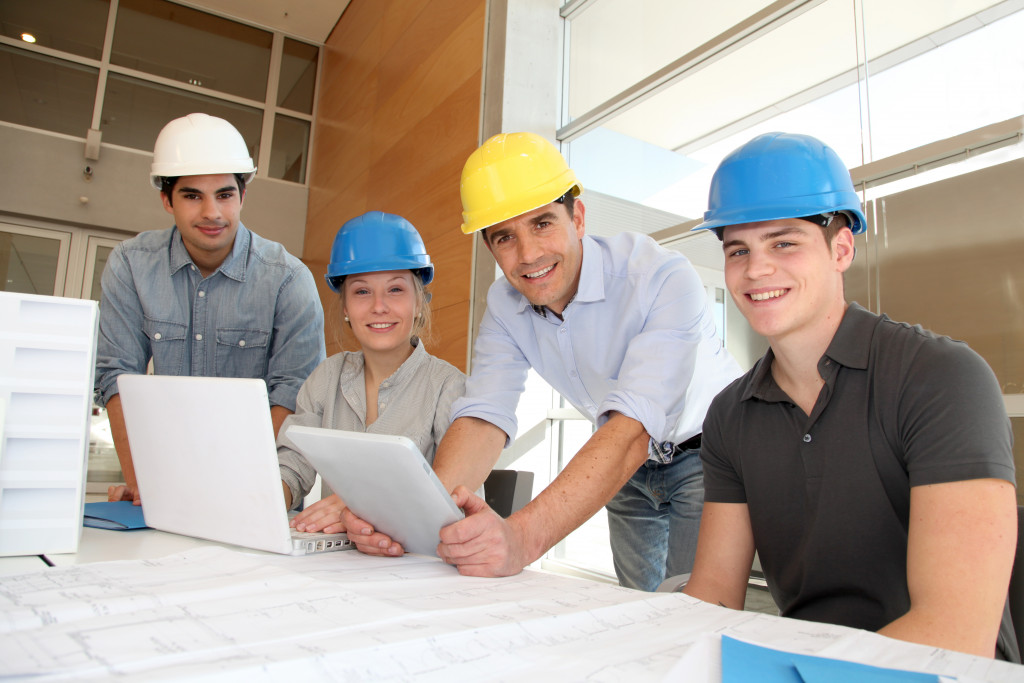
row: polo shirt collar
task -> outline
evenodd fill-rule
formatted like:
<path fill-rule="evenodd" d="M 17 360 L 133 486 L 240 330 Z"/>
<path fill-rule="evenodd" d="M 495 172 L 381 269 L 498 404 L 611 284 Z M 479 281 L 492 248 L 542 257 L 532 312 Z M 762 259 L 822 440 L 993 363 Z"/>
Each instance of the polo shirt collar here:
<path fill-rule="evenodd" d="M 602 251 L 594 240 L 585 234 L 582 238 L 583 256 L 579 283 L 576 294 L 571 298 L 570 303 L 577 302 L 592 302 L 604 300 L 605 294 L 603 273 L 604 269 L 604 257 Z M 540 315 L 547 317 L 544 311 L 537 311 L 525 296 L 520 294 L 517 310 L 517 314 L 529 309 L 533 309 Z"/>
<path fill-rule="evenodd" d="M 870 344 L 878 317 L 854 302 L 849 304 L 833 338 L 823 355 L 843 366 L 855 369 L 866 369 L 868 365 Z M 770 347 L 750 375 L 740 400 L 746 400 L 755 397 L 765 400 L 788 400 L 774 382 L 770 370 L 775 356 Z"/>
<path fill-rule="evenodd" d="M 218 267 L 217 272 L 222 272 L 225 276 L 240 282 L 245 280 L 246 269 L 248 261 L 247 257 L 251 242 L 251 234 L 240 221 L 238 225 L 235 238 L 231 252 L 222 264 Z M 193 265 L 193 261 L 184 244 L 179 230 L 175 226 L 173 230 L 170 245 L 170 269 L 172 274 L 187 266 Z"/>

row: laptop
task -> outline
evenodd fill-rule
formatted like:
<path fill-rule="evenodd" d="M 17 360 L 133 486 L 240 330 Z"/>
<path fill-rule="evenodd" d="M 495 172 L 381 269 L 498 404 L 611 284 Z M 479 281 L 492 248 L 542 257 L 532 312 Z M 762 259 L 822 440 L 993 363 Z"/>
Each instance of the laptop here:
<path fill-rule="evenodd" d="M 441 528 L 464 518 L 464 513 L 457 506 L 415 444 L 406 437 L 375 434 L 290 425 L 284 434 L 354 513 L 403 546 L 406 551 L 426 555 L 435 555 Z"/>
<path fill-rule="evenodd" d="M 345 534 L 301 533 L 289 527 L 266 385 L 263 379 L 254 379 L 121 374 L 117 382 L 146 524 L 159 530 L 281 554 L 298 555 L 355 548 Z"/>

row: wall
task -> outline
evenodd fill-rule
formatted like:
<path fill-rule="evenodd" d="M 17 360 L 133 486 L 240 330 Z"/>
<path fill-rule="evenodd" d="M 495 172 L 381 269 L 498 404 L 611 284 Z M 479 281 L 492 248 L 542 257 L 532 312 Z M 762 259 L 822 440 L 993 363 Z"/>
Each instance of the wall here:
<path fill-rule="evenodd" d="M 0 165 L 0 212 L 29 217 L 48 222 L 123 231 L 126 237 L 141 231 L 171 227 L 174 219 L 163 209 L 158 193 L 149 183 L 148 175 L 152 161 L 152 153 L 102 145 L 99 161 L 87 161 L 84 157 L 85 140 L 0 123 L 0 149 L 4 150 L 4 163 Z M 307 189 L 299 185 L 257 177 L 247 193 L 242 218 L 245 225 L 266 238 L 280 242 L 293 254 L 302 254 Z M 88 165 L 92 171 L 91 179 L 86 178 L 84 171 Z M 88 203 L 81 202 L 80 197 L 88 197 Z"/>
<path fill-rule="evenodd" d="M 335 296 L 323 282 L 335 233 L 346 220 L 372 209 L 403 215 L 420 230 L 435 266 L 435 280 L 431 286 L 434 334 L 428 347 L 432 353 L 465 370 L 466 365 L 473 240 L 462 234 L 459 183 L 462 165 L 478 144 L 486 2 L 482 0 L 352 0 L 325 44 L 311 156 L 310 189 L 303 258 L 317 278 L 329 323 L 338 319 Z M 327 331 L 329 354 L 340 349 L 333 329 Z"/>

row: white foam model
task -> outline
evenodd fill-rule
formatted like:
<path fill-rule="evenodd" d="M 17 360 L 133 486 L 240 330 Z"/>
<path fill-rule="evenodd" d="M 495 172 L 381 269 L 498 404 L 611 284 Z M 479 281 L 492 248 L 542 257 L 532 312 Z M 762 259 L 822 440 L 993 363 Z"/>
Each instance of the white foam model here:
<path fill-rule="evenodd" d="M 76 552 L 81 534 L 97 336 L 98 306 L 94 301 L 59 297 L 0 292 L 0 556 Z"/>

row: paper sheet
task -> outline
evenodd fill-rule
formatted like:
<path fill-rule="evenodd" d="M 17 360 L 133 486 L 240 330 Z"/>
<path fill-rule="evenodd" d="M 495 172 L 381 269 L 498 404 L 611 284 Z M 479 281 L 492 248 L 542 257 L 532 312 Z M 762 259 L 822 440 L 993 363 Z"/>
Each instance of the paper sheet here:
<path fill-rule="evenodd" d="M 33 681 L 68 680 L 236 680 L 486 681 L 661 681 L 697 645 L 722 632 L 770 646 L 775 638 L 815 655 L 859 632 L 715 607 L 680 594 L 648 594 L 599 583 L 530 571 L 504 579 L 465 578 L 435 558 L 408 555 L 402 558 L 372 558 L 353 551 L 300 557 L 251 555 L 214 546 L 153 560 L 95 563 L 0 578 L 0 676 L 31 677 Z M 1005 680 L 1008 669 L 993 668 L 978 679 Z M 961 662 L 949 661 L 946 673 L 958 673 Z M 696 680 L 684 669 L 681 680 Z"/>

